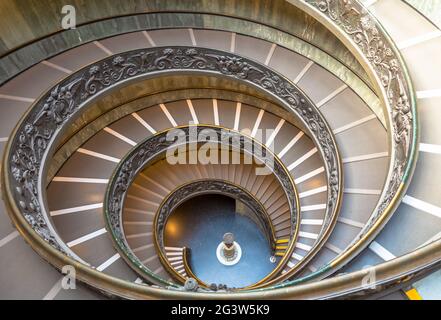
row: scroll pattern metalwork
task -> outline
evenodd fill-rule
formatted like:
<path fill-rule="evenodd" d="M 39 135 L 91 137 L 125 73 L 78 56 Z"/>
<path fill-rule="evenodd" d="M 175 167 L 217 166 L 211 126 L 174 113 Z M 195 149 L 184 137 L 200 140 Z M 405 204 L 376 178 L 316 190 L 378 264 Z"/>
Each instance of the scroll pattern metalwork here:
<path fill-rule="evenodd" d="M 115 171 L 114 178 L 110 183 L 106 195 L 106 216 L 109 222 L 111 229 L 115 231 L 114 234 L 117 239 L 123 239 L 121 216 L 123 208 L 123 202 L 130 185 L 140 171 L 146 167 L 152 161 L 171 147 L 177 147 L 176 141 L 178 137 L 173 140 L 167 139 L 167 135 L 168 131 L 164 131 L 147 139 L 138 145 L 124 158 Z M 296 191 L 289 174 L 284 167 L 279 161 L 274 161 L 272 171 L 284 190 L 290 207 L 292 229 L 297 225 L 297 218 Z M 216 133 L 217 139 L 209 142 L 230 145 L 231 141 L 235 141 L 234 147 L 238 147 L 239 151 L 246 152 L 250 150 L 249 145 L 254 146 L 255 142 L 249 138 L 236 132 L 217 127 L 205 126 L 195 126 L 197 136 L 202 131 L 208 128 Z M 190 127 L 183 127 L 178 129 L 186 138 L 190 138 Z M 267 150 L 264 148 L 262 151 L 262 157 L 254 155 L 264 164 Z M 165 215 L 157 223 L 163 225 L 165 222 Z M 181 142 L 182 137 L 179 138 Z"/>
<path fill-rule="evenodd" d="M 266 157 L 267 150 L 263 147 L 261 154 L 253 153 L 256 144 L 252 139 L 233 131 L 211 126 L 189 126 L 179 128 L 179 134 L 172 139 L 168 137 L 169 130 L 159 133 L 146 139 L 129 152 L 117 167 L 106 191 L 105 204 L 105 221 L 119 252 L 134 270 L 147 277 L 154 283 L 171 285 L 164 280 L 155 275 L 145 266 L 141 263 L 128 244 L 122 228 L 122 217 L 125 199 L 130 186 L 140 171 L 147 167 L 152 161 L 156 160 L 170 148 L 174 150 L 181 145 L 186 144 L 195 132 L 198 138 L 201 132 L 208 128 L 216 133 L 216 140 L 210 139 L 210 143 L 219 143 L 237 149 L 241 152 L 247 152 L 264 164 Z M 287 197 L 291 215 L 291 234 L 294 234 L 298 224 L 297 194 L 289 173 L 277 159 L 273 164 L 272 172 L 281 185 Z M 158 229 L 162 230 L 165 226 L 166 215 L 162 213 L 157 221 Z"/>
<path fill-rule="evenodd" d="M 325 166 L 328 173 L 328 198 L 326 219 L 324 226 L 329 225 L 335 213 L 341 190 L 341 176 L 338 153 L 331 131 L 318 110 L 295 85 L 273 71 L 257 63 L 230 53 L 215 50 L 190 47 L 172 47 L 162 48 L 157 47 L 131 51 L 107 58 L 69 76 L 40 98 L 20 123 L 10 141 L 10 151 L 6 159 L 5 168 L 8 172 L 10 188 L 17 206 L 27 221 L 38 234 L 56 249 L 61 250 L 60 245 L 51 231 L 45 218 L 47 210 L 41 202 L 44 187 L 38 183 L 44 167 L 42 160 L 63 126 L 68 125 L 72 117 L 77 113 L 92 99 L 97 97 L 106 90 L 117 86 L 125 81 L 163 72 L 178 71 L 202 71 L 242 80 L 278 97 L 289 109 L 297 114 L 311 132 L 324 158 Z"/>
<path fill-rule="evenodd" d="M 270 226 L 272 222 L 261 203 L 257 202 L 247 191 L 238 186 L 232 184 L 226 181 L 210 179 L 197 181 L 184 185 L 173 192 L 161 205 L 158 212 L 157 222 L 155 226 L 157 239 L 162 250 L 164 247 L 164 239 L 163 239 L 166 222 L 171 213 L 181 204 L 185 201 L 191 198 L 199 195 L 217 193 L 227 195 L 240 201 L 252 209 L 259 221 L 260 226 L 265 230 L 265 233 L 270 241 L 270 246 L 274 245 L 273 241 L 273 235 Z"/>
<path fill-rule="evenodd" d="M 391 120 L 390 133 L 392 137 L 392 147 L 394 151 L 394 156 L 392 160 L 392 170 L 381 199 L 374 213 L 354 242 L 366 234 L 395 199 L 402 183 L 406 183 L 405 179 L 413 163 L 416 140 L 416 114 L 415 109 L 411 102 L 412 93 L 408 83 L 405 68 L 400 60 L 399 54 L 393 48 L 390 41 L 375 19 L 362 4 L 354 0 L 306 0 L 305 2 L 316 8 L 346 33 L 358 47 L 369 62 L 384 89 L 390 109 L 389 111 Z"/>

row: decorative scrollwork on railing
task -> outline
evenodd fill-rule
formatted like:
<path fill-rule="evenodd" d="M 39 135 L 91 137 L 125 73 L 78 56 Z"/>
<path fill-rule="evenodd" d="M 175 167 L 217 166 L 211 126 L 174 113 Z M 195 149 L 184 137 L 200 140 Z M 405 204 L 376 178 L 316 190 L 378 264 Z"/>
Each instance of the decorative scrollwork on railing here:
<path fill-rule="evenodd" d="M 124 207 L 124 201 L 130 186 L 140 171 L 147 167 L 150 163 L 163 156 L 168 150 L 177 148 L 190 142 L 198 142 L 192 139 L 194 133 L 197 138 L 208 129 L 216 136 L 210 135 L 210 143 L 217 143 L 243 153 L 247 153 L 265 166 L 270 155 L 267 149 L 250 138 L 232 130 L 213 126 L 200 126 L 194 125 L 167 130 L 156 134 L 140 143 L 128 153 L 115 170 L 113 177 L 106 192 L 105 203 L 105 220 L 113 240 L 119 252 L 134 270 L 154 283 L 170 285 L 170 284 L 156 276 L 146 267 L 140 261 L 130 248 L 124 235 L 122 218 Z M 273 158 L 271 170 L 283 189 L 289 204 L 291 215 L 291 243 L 295 243 L 299 221 L 298 195 L 291 177 L 289 173 L 277 158 Z M 168 215 L 160 214 L 155 221 L 158 230 L 163 230 Z M 177 131 L 171 140 L 169 133 Z M 169 206 L 162 206 L 162 209 L 168 212 Z M 156 235 L 161 238 L 162 231 Z M 160 239 L 160 246 L 164 243 Z M 227 191 L 226 185 L 222 188 Z M 259 148 L 259 152 L 254 151 Z M 179 199 L 175 197 L 171 199 Z"/>
<path fill-rule="evenodd" d="M 380 85 L 383 89 L 390 120 L 390 130 L 393 154 L 391 161 L 391 168 L 380 200 L 373 214 L 361 232 L 352 244 L 359 240 L 369 232 L 372 227 L 400 195 L 400 189 L 409 181 L 408 176 L 413 168 L 417 138 L 416 129 L 417 125 L 415 104 L 412 100 L 413 93 L 407 72 L 398 52 L 394 48 L 392 43 L 377 21 L 359 1 L 351 0 L 306 0 L 305 2 L 312 6 L 329 19 L 345 33 L 359 49 L 364 57 L 369 63 L 379 81 Z"/>
<path fill-rule="evenodd" d="M 69 76 L 40 98 L 19 124 L 10 140 L 4 168 L 13 199 L 8 200 L 15 202 L 17 208 L 36 232 L 58 251 L 65 244 L 59 243 L 48 223 L 47 210 L 44 206 L 44 187 L 42 182 L 46 156 L 64 126 L 69 124 L 87 103 L 107 90 L 112 89 L 129 80 L 172 71 L 204 71 L 241 80 L 277 97 L 285 108 L 296 113 L 303 122 L 317 144 L 325 160 L 325 167 L 328 174 L 328 204 L 324 227 L 330 224 L 335 217 L 341 193 L 341 167 L 336 145 L 329 128 L 319 111 L 295 85 L 273 71 L 257 63 L 230 53 L 209 49 L 189 47 L 175 47 L 161 48 L 157 47 L 132 51 L 107 58 Z M 129 166 L 123 170 L 130 171 Z"/>
<path fill-rule="evenodd" d="M 157 212 L 153 226 L 153 237 L 155 241 L 156 247 L 161 260 L 168 270 L 176 274 L 176 270 L 169 264 L 165 254 L 164 234 L 167 220 L 174 210 L 181 204 L 189 199 L 200 195 L 209 194 L 217 194 L 226 195 L 240 201 L 251 209 L 254 214 L 252 218 L 257 218 L 257 222 L 259 226 L 263 231 L 268 241 L 269 246 L 274 250 L 276 240 L 271 218 L 266 211 L 263 205 L 246 190 L 239 186 L 224 180 L 206 179 L 191 182 L 177 188 L 168 195 L 161 204 Z M 186 255 L 190 253 L 190 248 L 185 248 L 183 255 L 185 270 L 190 277 L 196 279 L 204 288 L 212 288 L 195 276 L 192 272 Z M 181 278 L 179 273 L 178 278 Z"/>

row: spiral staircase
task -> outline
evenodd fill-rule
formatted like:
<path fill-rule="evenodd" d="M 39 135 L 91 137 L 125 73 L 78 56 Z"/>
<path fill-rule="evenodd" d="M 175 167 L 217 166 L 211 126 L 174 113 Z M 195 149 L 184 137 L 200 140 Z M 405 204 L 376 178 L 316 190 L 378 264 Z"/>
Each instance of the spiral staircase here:
<path fill-rule="evenodd" d="M 77 29 L 61 30 L 62 1 L 33 1 L 24 9 L 18 1 L 10 0 L 0 3 L 1 20 L 0 97 L 0 146 L 3 157 L 0 215 L 0 299 L 108 299 L 440 299 L 441 293 L 438 270 L 441 259 L 441 215 L 438 180 L 441 146 L 437 105 L 441 95 L 441 63 L 437 57 L 441 44 L 441 6 L 436 1 L 364 0 L 146 1 L 71 1 L 77 16 Z M 235 266 L 223 266 L 216 259 L 215 246 L 229 229 L 237 228 L 234 234 L 242 249 L 242 260 Z M 65 288 L 66 266 L 73 266 L 76 289 Z M 239 281 L 229 283 L 219 276 L 222 272 Z M 209 275 L 208 270 L 219 270 L 218 277 Z"/>

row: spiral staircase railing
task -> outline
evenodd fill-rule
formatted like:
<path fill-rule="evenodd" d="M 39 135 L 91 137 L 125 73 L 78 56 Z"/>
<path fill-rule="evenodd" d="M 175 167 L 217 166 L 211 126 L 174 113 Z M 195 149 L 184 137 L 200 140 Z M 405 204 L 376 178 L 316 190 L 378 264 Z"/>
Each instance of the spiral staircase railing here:
<path fill-rule="evenodd" d="M 154 283 L 169 286 L 174 286 L 169 282 L 160 278 L 142 264 L 130 248 L 124 235 L 122 219 L 125 198 L 130 186 L 138 174 L 152 162 L 169 150 L 174 150 L 189 143 L 195 143 L 200 142 L 196 139 L 208 130 L 217 137 L 215 141 L 211 135 L 210 143 L 216 143 L 229 148 L 233 151 L 241 152 L 259 160 L 263 164 L 267 166 L 271 163 L 271 167 L 267 167 L 280 183 L 287 197 L 291 214 L 291 228 L 290 245 L 285 256 L 271 274 L 276 274 L 286 263 L 297 239 L 300 220 L 299 200 L 296 188 L 289 173 L 279 159 L 263 146 L 250 138 L 232 130 L 211 126 L 195 125 L 193 126 L 186 126 L 160 132 L 146 139 L 133 148 L 121 161 L 110 179 L 105 198 L 105 219 L 107 228 L 111 233 L 113 241 L 121 255 L 134 270 Z M 192 191 L 191 187 L 198 186 L 195 181 L 191 184 L 180 188 L 176 192 L 181 192 L 164 200 L 155 216 L 153 231 L 156 249 L 164 263 L 165 259 L 162 253 L 164 245 L 163 235 L 165 226 L 168 216 L 175 207 Z M 241 199 L 247 199 L 249 204 L 264 215 L 264 209 L 254 205 L 251 196 L 246 196 L 241 189 L 226 183 L 221 183 L 217 186 L 226 194 L 242 195 Z M 206 186 L 206 191 L 216 190 L 216 181 L 206 181 L 213 186 Z M 269 218 L 261 217 L 268 223 Z M 269 229 L 267 233 L 273 234 Z M 257 153 L 256 149 L 262 150 Z"/>
<path fill-rule="evenodd" d="M 366 70 L 381 96 L 387 111 L 387 121 L 390 138 L 390 166 L 387 180 L 379 201 L 370 220 L 350 247 L 329 264 L 309 277 L 249 292 L 215 295 L 159 289 L 127 283 L 96 271 L 79 262 L 57 236 L 47 219 L 43 187 L 45 161 L 51 152 L 58 135 L 79 109 L 112 86 L 145 76 L 147 71 L 163 72 L 173 68 L 191 71 L 207 69 L 206 61 L 200 57 L 200 53 L 208 54 L 204 49 L 186 48 L 167 48 L 161 57 L 150 50 L 136 52 L 139 65 L 131 63 L 121 55 L 107 59 L 100 69 L 97 64 L 72 75 L 40 98 L 26 114 L 15 129 L 6 149 L 2 174 L 2 188 L 5 193 L 5 202 L 11 217 L 22 234 L 38 253 L 58 268 L 66 264 L 72 264 L 78 269 L 81 280 L 109 293 L 129 298 L 165 297 L 212 298 L 257 298 L 265 290 L 265 297 L 330 298 L 353 294 L 367 289 L 362 286 L 362 280 L 368 271 L 364 270 L 313 283 L 298 284 L 318 275 L 322 277 L 330 274 L 353 258 L 378 232 L 391 216 L 401 199 L 410 181 L 416 161 L 418 138 L 417 116 L 412 85 L 405 65 L 393 43 L 376 19 L 357 1 L 330 0 L 310 1 L 290 1 L 293 5 L 297 6 L 325 25 L 349 48 Z M 333 137 L 321 116 L 296 89 L 282 78 L 271 72 L 233 55 L 223 55 L 218 52 L 204 56 L 217 62 L 210 71 L 240 79 L 253 86 L 260 86 L 277 97 L 302 119 L 311 132 L 323 155 L 330 181 L 328 208 L 337 213 L 342 182 L 340 161 Z M 400 257 L 375 266 L 378 287 L 372 290 L 378 290 L 418 275 L 441 262 L 441 239 Z M 148 64 L 153 55 L 157 65 Z M 169 59 L 174 55 L 177 60 Z"/>

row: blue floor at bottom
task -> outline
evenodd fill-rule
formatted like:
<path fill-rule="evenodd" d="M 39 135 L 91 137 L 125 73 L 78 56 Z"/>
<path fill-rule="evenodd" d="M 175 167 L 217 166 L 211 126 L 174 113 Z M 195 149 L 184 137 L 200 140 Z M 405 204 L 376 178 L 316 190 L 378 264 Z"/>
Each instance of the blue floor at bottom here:
<path fill-rule="evenodd" d="M 250 218 L 235 213 L 235 201 L 229 197 L 214 195 L 206 195 L 191 199 L 177 208 L 167 222 L 165 240 L 166 246 L 185 246 L 191 249 L 191 264 L 192 270 L 197 277 L 206 283 L 226 284 L 230 288 L 234 287 L 238 288 L 250 285 L 258 281 L 272 271 L 276 265 L 270 262 L 271 251 L 268 242 L 260 228 Z M 227 232 L 232 232 L 242 249 L 242 256 L 239 262 L 233 266 L 226 266 L 220 263 L 216 256 L 216 248 L 222 240 L 222 235 Z"/>

